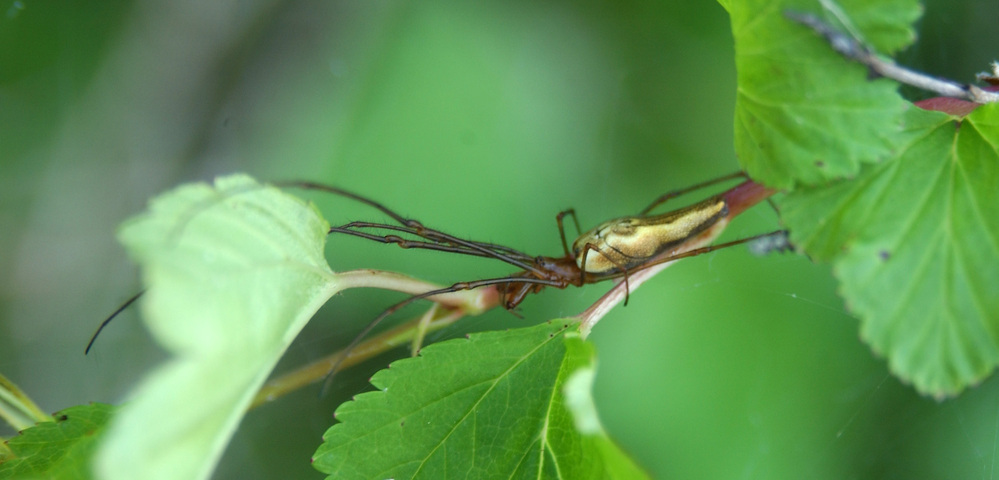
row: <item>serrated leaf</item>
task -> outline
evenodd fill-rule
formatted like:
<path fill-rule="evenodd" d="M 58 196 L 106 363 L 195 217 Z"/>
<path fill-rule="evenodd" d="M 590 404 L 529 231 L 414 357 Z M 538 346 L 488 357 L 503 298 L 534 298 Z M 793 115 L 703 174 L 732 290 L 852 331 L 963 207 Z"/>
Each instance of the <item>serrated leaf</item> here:
<path fill-rule="evenodd" d="M 314 207 L 275 188 L 261 185 L 243 174 L 217 179 L 214 187 L 204 184 L 184 185 L 153 200 L 148 212 L 125 223 L 119 237 L 142 268 L 147 292 L 141 306 L 148 329 L 173 357 L 145 378 L 116 417 L 98 454 L 96 467 L 101 479 L 207 478 L 251 400 L 285 349 L 312 315 L 339 287 L 323 256 L 328 225 Z"/>
<path fill-rule="evenodd" d="M 787 196 L 781 205 L 782 217 L 792 231 L 792 241 L 816 259 L 833 261 L 847 305 L 862 318 L 861 336 L 888 359 L 891 370 L 923 392 L 939 396 L 952 395 L 981 380 L 999 364 L 999 214 L 999 105 L 981 106 L 962 121 L 937 112 L 914 109 L 906 115 L 909 141 L 892 160 L 866 167 L 857 178 L 820 189 L 795 191 Z"/>
<path fill-rule="evenodd" d="M 398 361 L 371 378 L 378 391 L 361 394 L 336 410 L 339 422 L 328 430 L 314 458 L 314 467 L 334 478 L 616 478 L 639 478 L 645 475 L 610 441 L 587 409 L 574 408 L 587 430 L 581 433 L 564 401 L 563 387 L 572 375 L 593 370 L 593 348 L 581 340 L 571 324 L 549 323 L 528 328 L 478 334 L 425 347 L 420 357 Z M 582 394 L 577 380 L 570 394 L 579 405 Z"/>
<path fill-rule="evenodd" d="M 98 440 L 110 417 L 113 407 L 105 404 L 92 404 L 72 407 L 56 413 L 54 421 L 42 422 L 25 430 L 7 442 L 12 455 L 0 464 L 0 479 L 48 479 L 53 480 L 90 479 L 90 462 Z"/>
<path fill-rule="evenodd" d="M 835 18 L 816 1 L 794 0 L 751 0 L 738 2 L 722 1 L 730 16 L 735 40 L 738 81 L 735 117 L 735 145 L 742 167 L 754 178 L 772 187 L 788 189 L 797 184 L 815 185 L 829 180 L 855 175 L 863 164 L 874 163 L 892 155 L 904 140 L 896 134 L 901 131 L 902 114 L 910 105 L 898 96 L 895 83 L 884 79 L 870 81 L 864 67 L 850 62 L 834 52 L 826 42 L 810 30 L 785 18 L 783 13 L 788 10 L 809 12 Z M 893 52 L 915 39 L 910 24 L 922 13 L 917 0 L 846 0 L 838 3 L 829 1 L 864 39 L 882 52 Z"/>

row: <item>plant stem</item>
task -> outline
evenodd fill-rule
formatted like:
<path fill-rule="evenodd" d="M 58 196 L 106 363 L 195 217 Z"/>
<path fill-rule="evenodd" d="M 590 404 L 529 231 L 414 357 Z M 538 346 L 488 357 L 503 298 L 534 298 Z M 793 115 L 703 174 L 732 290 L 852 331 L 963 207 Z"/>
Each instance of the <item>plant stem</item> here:
<path fill-rule="evenodd" d="M 29 427 L 38 422 L 52 421 L 52 417 L 44 412 L 18 387 L 0 373 L 0 417 L 13 427 L 19 431 Z"/>
<path fill-rule="evenodd" d="M 923 73 L 914 71 L 901 66 L 890 60 L 882 59 L 858 40 L 834 29 L 814 15 L 790 11 L 786 11 L 785 16 L 791 20 L 806 26 L 825 38 L 831 48 L 845 57 L 863 64 L 876 74 L 902 83 L 947 97 L 957 98 L 981 104 L 999 102 L 999 93 L 988 91 L 970 84 L 963 84 L 949 80 L 936 78 Z"/>
<path fill-rule="evenodd" d="M 339 351 L 269 381 L 258 392 L 250 407 L 252 409 L 281 397 L 293 391 L 324 379 L 336 364 L 337 371 L 344 370 L 404 344 L 411 343 L 420 329 L 422 316 L 367 339 L 357 346 L 340 362 L 344 351 Z M 435 331 L 453 323 L 465 315 L 463 311 L 446 309 L 447 315 L 435 319 L 426 325 L 426 331 Z"/>

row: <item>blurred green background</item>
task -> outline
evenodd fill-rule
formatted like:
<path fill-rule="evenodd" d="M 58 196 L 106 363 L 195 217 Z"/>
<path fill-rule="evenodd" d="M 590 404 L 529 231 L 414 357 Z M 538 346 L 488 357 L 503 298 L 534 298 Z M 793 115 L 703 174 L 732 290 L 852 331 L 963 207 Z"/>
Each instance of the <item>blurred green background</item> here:
<path fill-rule="evenodd" d="M 561 252 L 553 215 L 568 207 L 576 208 L 584 229 L 611 217 L 634 213 L 663 192 L 733 171 L 732 124 L 735 78 L 727 16 L 714 2 L 290 2 L 251 0 L 235 2 L 19 1 L 0 3 L 0 370 L 51 411 L 91 401 L 119 402 L 141 374 L 164 356 L 150 341 L 134 312 L 124 314 L 103 334 L 90 357 L 82 356 L 86 341 L 102 318 L 139 288 L 137 273 L 114 238 L 116 225 L 144 208 L 146 199 L 179 183 L 241 170 L 263 179 L 300 178 L 332 183 L 376 198 L 406 214 L 454 234 L 552 256 Z M 600 352 L 596 396 L 607 430 L 656 478 L 993 478 L 999 445 L 999 381 L 991 379 L 957 399 L 941 402 L 921 397 L 887 373 L 884 362 L 858 341 L 857 322 L 841 303 L 829 268 L 789 254 L 757 259 L 738 247 L 680 262 L 632 295 L 630 304 L 607 315 L 590 337 Z M 370 374 L 393 358 L 385 357 L 338 378 L 334 393 L 320 400 L 316 386 L 251 412 L 226 454 L 216 478 L 320 478 L 308 463 L 336 404 L 362 388 Z M 967 81 L 997 56 L 999 1 L 949 1 L 928 4 L 919 45 L 900 55 L 900 61 L 935 74 Z M 332 237 L 328 251 L 334 270 L 369 267 L 401 271 L 442 283 L 504 275 L 511 269 L 495 262 L 371 245 L 356 239 Z M 359 328 L 400 295 L 350 290 L 331 300 L 288 354 L 279 371 L 307 363 L 347 343 Z M 594 285 L 532 297 L 522 305 L 523 321 L 501 310 L 466 320 L 434 338 L 537 322 L 582 311 L 610 285 Z M 777 229 L 777 215 L 762 206 L 741 216 L 724 236 L 732 239 Z M 333 224 L 384 217 L 341 199 L 312 195 Z"/>

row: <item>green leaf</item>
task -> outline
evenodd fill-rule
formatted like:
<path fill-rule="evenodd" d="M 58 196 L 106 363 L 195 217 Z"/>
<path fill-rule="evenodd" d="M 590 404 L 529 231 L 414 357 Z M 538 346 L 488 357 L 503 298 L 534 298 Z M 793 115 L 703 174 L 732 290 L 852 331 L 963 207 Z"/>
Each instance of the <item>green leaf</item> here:
<path fill-rule="evenodd" d="M 942 113 L 913 109 L 906 116 L 908 142 L 890 161 L 865 167 L 857 178 L 824 188 L 798 190 L 788 195 L 781 204 L 782 217 L 791 230 L 793 242 L 817 260 L 832 260 L 848 306 L 862 318 L 861 336 L 888 359 L 891 370 L 923 392 L 939 396 L 952 395 L 981 380 L 999 364 L 999 217 L 995 209 L 999 202 L 999 104 L 980 107 L 961 121 Z"/>
<path fill-rule="evenodd" d="M 25 430 L 7 442 L 12 455 L 0 464 L 0 479 L 49 479 L 54 480 L 91 478 L 89 464 L 97 442 L 111 415 L 112 406 L 104 404 L 91 404 L 68 408 L 54 415 L 55 421 L 42 422 Z"/>
<path fill-rule="evenodd" d="M 608 439 L 597 419 L 589 395 L 588 377 L 592 379 L 594 353 L 591 346 L 581 340 L 570 324 L 552 322 L 528 328 L 478 334 L 425 347 L 419 357 L 397 361 L 371 379 L 379 391 L 361 394 L 336 410 L 339 422 L 328 430 L 314 458 L 314 467 L 334 478 L 638 478 L 646 476 Z M 570 410 L 564 401 L 563 389 L 567 383 L 574 407 Z"/>
<path fill-rule="evenodd" d="M 254 395 L 284 351 L 315 311 L 339 288 L 324 258 L 324 246 L 328 225 L 314 207 L 275 188 L 261 185 L 248 177 L 240 175 L 216 179 L 215 186 L 196 184 L 182 186 L 153 200 L 148 212 L 125 223 L 119 237 L 142 268 L 147 292 L 141 305 L 147 327 L 173 357 L 145 378 L 111 424 L 109 434 L 98 455 L 96 469 L 102 479 L 206 478 L 211 472 Z"/>
<path fill-rule="evenodd" d="M 783 12 L 792 10 L 823 14 L 835 25 L 843 25 L 828 11 L 819 11 L 819 3 L 811 0 L 748 0 L 721 2 L 730 13 L 735 46 L 738 81 L 735 120 L 735 146 L 742 166 L 753 178 L 775 188 L 788 189 L 797 184 L 815 185 L 826 181 L 855 175 L 863 164 L 875 163 L 891 156 L 904 140 L 896 134 L 901 130 L 902 115 L 909 106 L 896 92 L 897 84 L 885 79 L 870 81 L 863 66 L 849 62 L 834 52 L 825 41 L 810 30 L 785 18 Z M 841 12 L 848 25 L 879 51 L 892 52 L 910 43 L 915 38 L 910 25 L 922 13 L 917 0 L 845 0 L 839 3 L 828 2 Z"/>

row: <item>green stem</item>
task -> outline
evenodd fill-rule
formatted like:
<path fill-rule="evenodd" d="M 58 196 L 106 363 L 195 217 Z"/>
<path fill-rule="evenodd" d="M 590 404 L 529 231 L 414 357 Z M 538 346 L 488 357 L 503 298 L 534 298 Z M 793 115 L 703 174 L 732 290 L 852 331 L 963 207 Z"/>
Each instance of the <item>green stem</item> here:
<path fill-rule="evenodd" d="M 252 409 L 276 399 L 298 389 L 321 381 L 330 374 L 335 365 L 339 372 L 397 347 L 410 343 L 419 335 L 439 330 L 463 317 L 467 312 L 460 309 L 438 309 L 428 323 L 422 316 L 370 338 L 359 344 L 341 361 L 345 352 L 339 351 L 269 381 L 258 392 L 249 408 Z"/>
<path fill-rule="evenodd" d="M 52 417 L 44 412 L 18 387 L 0 373 L 0 417 L 17 430 L 22 430 L 31 426 L 38 422 L 51 421 Z"/>
<path fill-rule="evenodd" d="M 367 339 L 348 352 L 339 351 L 274 379 L 265 384 L 257 394 L 249 409 L 253 409 L 293 391 L 326 378 L 334 368 L 338 372 L 367 360 L 406 343 L 412 344 L 415 352 L 426 333 L 435 331 L 453 323 L 467 314 L 476 315 L 499 305 L 499 296 L 494 289 L 482 288 L 474 290 L 465 290 L 438 295 L 427 298 L 434 302 L 434 307 L 421 317 Z M 416 279 L 398 273 L 367 269 L 337 273 L 338 281 L 345 291 L 349 288 L 370 287 L 398 291 L 414 295 L 442 288 L 438 285 Z"/>

